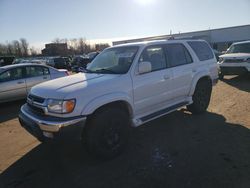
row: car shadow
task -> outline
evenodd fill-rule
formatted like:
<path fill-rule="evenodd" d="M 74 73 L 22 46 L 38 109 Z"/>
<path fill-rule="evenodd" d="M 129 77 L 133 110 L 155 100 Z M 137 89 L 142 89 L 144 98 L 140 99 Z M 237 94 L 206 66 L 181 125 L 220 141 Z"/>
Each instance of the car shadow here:
<path fill-rule="evenodd" d="M 184 110 L 180 110 L 141 126 L 132 130 L 128 147 L 122 155 L 112 160 L 106 161 L 99 160 L 91 157 L 82 146 L 78 139 L 74 138 L 70 140 L 43 144 L 39 145 L 13 164 L 0 175 L 0 185 L 6 188 L 19 187 L 23 188 L 30 187 L 63 187 L 107 187 L 111 188 L 144 187 L 225 187 L 249 187 L 250 183 L 249 175 L 250 173 L 250 130 L 241 125 L 228 123 L 222 115 L 208 112 L 198 116 L 192 115 Z"/>
<path fill-rule="evenodd" d="M 222 81 L 230 85 L 243 91 L 250 92 L 250 74 L 244 74 L 246 75 L 242 75 L 233 77 L 229 76 L 231 77 L 224 77 L 226 78 L 222 80 Z"/>
<path fill-rule="evenodd" d="M 2 123 L 6 121 L 10 120 L 14 118 L 17 118 L 21 107 L 26 101 L 27 100 L 19 100 L 17 101 L 8 102 L 4 103 L 0 103 L 0 123 Z"/>

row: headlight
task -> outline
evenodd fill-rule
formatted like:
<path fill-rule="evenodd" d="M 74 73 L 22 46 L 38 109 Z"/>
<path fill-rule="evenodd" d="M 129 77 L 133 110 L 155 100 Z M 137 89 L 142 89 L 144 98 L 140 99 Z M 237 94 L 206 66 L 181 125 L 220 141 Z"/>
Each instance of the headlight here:
<path fill-rule="evenodd" d="M 223 62 L 223 58 L 219 57 L 219 63 L 222 63 Z"/>
<path fill-rule="evenodd" d="M 75 106 L 75 101 L 76 101 L 75 99 L 65 100 L 48 99 L 47 102 L 47 107 L 49 112 L 56 113 L 69 113 L 73 111 Z"/>
<path fill-rule="evenodd" d="M 250 58 L 249 58 L 246 60 L 248 64 L 249 62 L 250 64 Z"/>

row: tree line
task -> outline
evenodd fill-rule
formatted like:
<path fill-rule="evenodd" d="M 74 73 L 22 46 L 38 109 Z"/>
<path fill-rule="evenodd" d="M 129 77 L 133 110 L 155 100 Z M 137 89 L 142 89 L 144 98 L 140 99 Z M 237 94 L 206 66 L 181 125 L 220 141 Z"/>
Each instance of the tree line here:
<path fill-rule="evenodd" d="M 33 48 L 29 48 L 29 44 L 25 38 L 21 38 L 20 40 L 13 40 L 12 42 L 8 42 L 5 44 L 0 43 L 0 55 L 6 55 L 22 57 L 26 57 L 34 50 Z"/>
<path fill-rule="evenodd" d="M 40 55 L 42 53 L 33 47 L 30 47 L 28 42 L 25 38 L 21 38 L 18 40 L 14 40 L 10 42 L 6 42 L 5 44 L 1 43 L 0 44 L 0 56 L 7 56 L 24 57 Z M 108 43 L 97 43 L 91 44 L 84 38 L 75 38 L 71 39 L 63 38 L 65 39 L 56 38 L 51 42 L 54 43 L 66 43 L 68 47 L 68 48 L 72 55 L 85 54 L 94 51 L 101 51 L 106 48 L 110 46 Z"/>
<path fill-rule="evenodd" d="M 56 39 L 52 40 L 52 43 L 66 43 L 68 47 L 68 48 L 74 55 L 85 54 L 86 54 L 93 51 L 101 51 L 106 48 L 110 46 L 108 43 L 97 43 L 91 44 L 84 38 L 75 38 L 71 39 L 63 38 L 65 39 L 55 38 Z"/>

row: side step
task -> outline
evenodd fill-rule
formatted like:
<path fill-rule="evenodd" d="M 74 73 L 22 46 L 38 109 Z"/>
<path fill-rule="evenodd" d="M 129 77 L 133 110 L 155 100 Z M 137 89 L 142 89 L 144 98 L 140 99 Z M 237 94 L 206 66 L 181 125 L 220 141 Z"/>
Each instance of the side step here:
<path fill-rule="evenodd" d="M 167 114 L 167 113 L 177 109 L 190 103 L 187 102 L 183 102 L 176 104 L 172 106 L 166 108 L 153 113 L 145 116 L 139 119 L 143 122 L 147 121 L 156 117 L 157 117 Z"/>

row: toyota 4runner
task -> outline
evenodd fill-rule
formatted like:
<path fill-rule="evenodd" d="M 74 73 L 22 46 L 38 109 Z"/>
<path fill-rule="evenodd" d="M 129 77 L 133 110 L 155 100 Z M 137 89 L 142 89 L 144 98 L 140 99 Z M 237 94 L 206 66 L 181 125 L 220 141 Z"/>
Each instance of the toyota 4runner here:
<path fill-rule="evenodd" d="M 181 107 L 187 106 L 188 110 L 195 114 L 205 112 L 209 104 L 213 84 L 217 83 L 218 75 L 216 60 L 213 52 L 208 43 L 202 40 L 168 40 L 164 41 L 156 41 L 127 44 L 111 47 L 105 50 L 94 59 L 86 68 L 85 73 L 81 73 L 43 83 L 32 88 L 27 98 L 27 103 L 22 106 L 19 116 L 19 121 L 24 128 L 41 141 L 52 139 L 65 130 L 74 125 L 78 127 L 82 127 L 81 134 L 83 142 L 91 153 L 108 158 L 114 157 L 120 153 L 124 147 L 128 138 L 128 131 L 130 126 L 136 127 L 173 111 Z"/>

